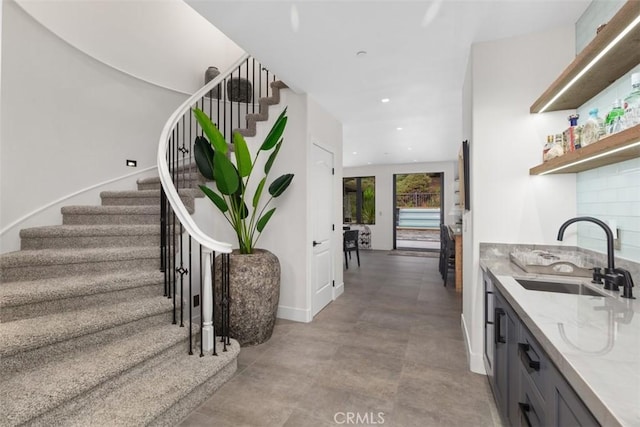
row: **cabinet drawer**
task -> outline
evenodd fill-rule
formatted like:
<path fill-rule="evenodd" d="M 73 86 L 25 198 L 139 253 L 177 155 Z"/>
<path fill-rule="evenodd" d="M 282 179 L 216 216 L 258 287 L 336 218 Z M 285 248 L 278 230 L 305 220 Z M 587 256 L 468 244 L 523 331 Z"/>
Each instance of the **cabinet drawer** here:
<path fill-rule="evenodd" d="M 545 414 L 545 404 L 542 402 L 540 394 L 535 389 L 535 387 L 525 369 L 521 369 L 520 390 L 518 401 L 519 426 L 524 427 L 548 426 Z"/>
<path fill-rule="evenodd" d="M 544 399 L 550 386 L 549 381 L 549 362 L 545 354 L 535 339 L 530 334 L 526 328 L 522 327 L 520 331 L 520 336 L 518 342 L 518 358 L 523 374 L 529 378 L 539 394 Z"/>

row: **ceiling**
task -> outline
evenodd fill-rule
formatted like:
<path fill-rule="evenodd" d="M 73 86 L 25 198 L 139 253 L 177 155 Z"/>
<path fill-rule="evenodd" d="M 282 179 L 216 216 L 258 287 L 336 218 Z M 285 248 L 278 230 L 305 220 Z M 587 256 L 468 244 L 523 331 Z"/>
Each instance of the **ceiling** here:
<path fill-rule="evenodd" d="M 499 0 L 367 1 L 353 0 L 331 1 L 218 1 L 186 0 L 189 4 L 244 49 L 265 64 L 293 89 L 307 93 L 343 124 L 343 165 L 347 167 L 374 164 L 451 161 L 456 160 L 462 137 L 462 87 L 472 44 L 546 30 L 555 27 L 574 24 L 589 4 L 590 0 Z"/>

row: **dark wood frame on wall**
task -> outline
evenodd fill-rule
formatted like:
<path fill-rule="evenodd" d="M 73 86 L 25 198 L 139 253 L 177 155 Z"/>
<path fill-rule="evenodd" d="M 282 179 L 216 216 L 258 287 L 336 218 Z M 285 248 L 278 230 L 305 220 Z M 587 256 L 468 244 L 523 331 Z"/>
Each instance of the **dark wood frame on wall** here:
<path fill-rule="evenodd" d="M 462 180 L 463 189 L 462 192 L 464 196 L 464 209 L 468 211 L 470 210 L 470 165 L 469 144 L 468 139 L 462 142 L 463 179 Z"/>

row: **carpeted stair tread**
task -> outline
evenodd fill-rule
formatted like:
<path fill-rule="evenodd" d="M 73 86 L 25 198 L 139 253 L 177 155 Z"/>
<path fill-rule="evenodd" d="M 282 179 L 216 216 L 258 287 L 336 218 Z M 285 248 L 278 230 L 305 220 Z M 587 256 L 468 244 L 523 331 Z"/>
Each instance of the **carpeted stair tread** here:
<path fill-rule="evenodd" d="M 61 249 L 76 248 L 118 247 L 139 246 L 160 246 L 160 224 L 83 224 L 69 225 L 61 225 L 29 228 L 21 230 L 21 250 Z"/>
<path fill-rule="evenodd" d="M 172 310 L 172 301 L 162 296 L 124 302 L 107 306 L 92 307 L 88 309 L 62 313 L 15 321 L 0 324 L 0 342 L 4 343 L 0 349 L 0 357 L 9 356 L 23 351 L 27 351 L 95 332 L 150 316 L 151 316 Z"/>
<path fill-rule="evenodd" d="M 181 180 L 194 181 L 198 181 L 204 178 L 196 171 L 189 171 L 185 170 L 184 172 L 181 171 L 177 173 L 178 178 Z M 159 183 L 161 182 L 159 176 L 154 176 L 152 177 L 142 178 L 137 180 L 137 184 Z M 139 190 L 142 191 L 144 190 Z"/>
<path fill-rule="evenodd" d="M 217 356 L 207 355 L 199 358 L 199 349 L 194 348 L 194 355 L 189 355 L 182 351 L 157 357 L 154 364 L 143 369 L 134 370 L 122 376 L 127 380 L 121 382 L 108 393 L 97 393 L 86 398 L 81 398 L 82 402 L 63 411 L 62 417 L 57 414 L 52 418 L 43 417 L 42 421 L 46 423 L 56 420 L 67 426 L 87 426 L 104 425 L 117 426 L 159 425 L 172 426 L 177 425 L 189 412 L 198 406 L 234 374 L 237 368 L 237 358 L 240 348 L 237 342 L 233 340 L 224 353 L 219 346 Z M 193 402 L 187 402 L 194 397 L 192 393 L 205 385 L 215 375 L 221 375 L 214 379 L 217 383 L 203 394 L 195 397 L 199 400 Z M 40 419 L 37 424 L 42 424 Z"/>
<path fill-rule="evenodd" d="M 125 224 L 103 225 L 60 225 L 36 227 L 24 229 L 20 231 L 20 238 L 42 238 L 65 237 L 107 236 L 132 235 L 154 235 L 160 233 L 160 225 L 144 224 Z"/>
<path fill-rule="evenodd" d="M 128 271 L 97 275 L 93 274 L 28 281 L 6 282 L 0 286 L 0 308 L 30 304 L 75 297 L 92 295 L 163 283 L 165 275 L 159 271 Z"/>
<path fill-rule="evenodd" d="M 161 192 L 160 189 L 154 189 L 150 190 L 113 191 L 104 191 L 99 194 L 102 201 L 102 206 L 129 206 L 152 205 L 159 205 Z M 185 204 L 190 202 L 193 198 L 205 196 L 198 188 L 179 188 L 178 193 Z"/>
<path fill-rule="evenodd" d="M 139 215 L 160 214 L 160 205 L 120 206 L 116 205 L 114 206 L 104 206 L 100 205 L 96 206 L 90 205 L 83 206 L 79 205 L 75 206 L 66 206 L 61 208 L 62 214 L 73 214 L 80 215 L 84 214 L 121 215 L 125 214 L 132 215 Z"/>
<path fill-rule="evenodd" d="M 99 262 L 129 260 L 139 258 L 144 258 L 159 257 L 159 252 L 158 248 L 150 247 L 127 247 L 125 248 L 96 248 L 74 249 L 53 249 L 31 250 L 24 250 L 6 253 L 0 256 L 0 268 L 4 269 L 9 268 L 36 265 L 42 266 L 76 264 L 92 262 Z"/>
<path fill-rule="evenodd" d="M 269 83 L 273 90 L 270 97 L 264 97 L 259 99 L 259 113 L 246 114 L 246 128 L 234 129 L 234 132 L 237 132 L 246 137 L 254 137 L 257 133 L 257 122 L 269 120 L 269 106 L 277 104 L 280 102 L 280 90 L 289 87 L 283 82 L 279 80 Z"/>
<path fill-rule="evenodd" d="M 175 186 L 180 190 L 197 189 L 199 184 L 206 182 L 204 178 L 198 171 L 185 171 L 183 172 L 177 172 L 178 182 Z M 153 190 L 159 191 L 161 184 L 160 178 L 156 176 L 147 178 L 139 179 L 137 183 L 138 190 L 142 191 Z"/>
<path fill-rule="evenodd" d="M 83 348 L 69 354 L 63 359 L 33 367 L 33 369 L 17 374 L 7 380 L 0 380 L 0 399 L 3 403 L 3 416 L 8 423 L 13 425 L 25 422 L 83 393 L 180 343 L 184 342 L 188 337 L 188 326 L 184 328 L 169 324 L 161 324 L 154 327 L 145 329 L 132 336 L 90 348 Z M 197 325 L 194 325 L 193 332 L 197 333 Z M 158 393 L 153 386 L 151 393 Z M 129 396 L 135 400 L 136 396 Z"/>

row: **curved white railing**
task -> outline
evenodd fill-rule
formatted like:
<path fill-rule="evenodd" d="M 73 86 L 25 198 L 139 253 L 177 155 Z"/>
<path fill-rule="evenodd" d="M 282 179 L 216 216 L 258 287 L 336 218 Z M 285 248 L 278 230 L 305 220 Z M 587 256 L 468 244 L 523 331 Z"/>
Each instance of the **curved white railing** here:
<path fill-rule="evenodd" d="M 255 117 L 266 104 L 258 102 L 259 98 L 268 97 L 271 85 L 269 70 L 245 53 L 227 70 L 205 85 L 185 101 L 171 114 L 160 135 L 157 156 L 159 178 L 162 186 L 161 201 L 161 243 L 160 247 L 161 269 L 164 273 L 165 296 L 173 299 L 173 322 L 183 326 L 185 315 L 189 322 L 189 332 L 193 321 L 193 291 L 197 276 L 200 272 L 200 352 L 211 351 L 216 352 L 213 325 L 213 318 L 220 322 L 215 335 L 222 337 L 223 347 L 229 343 L 229 307 L 231 303 L 229 281 L 229 254 L 232 250 L 231 244 L 216 240 L 200 229 L 189 213 L 179 193 L 179 188 L 192 188 L 201 176 L 192 166 L 194 159 L 194 139 L 204 134 L 193 116 L 192 108 L 197 106 L 214 121 L 225 138 L 230 137 L 234 130 L 245 127 L 250 117 Z M 193 262 L 191 244 L 194 240 L 200 247 L 199 261 Z M 219 272 L 214 269 L 214 257 L 216 252 L 221 254 Z M 188 354 L 192 354 L 192 341 L 190 333 Z"/>
<path fill-rule="evenodd" d="M 172 180 L 167 161 L 167 148 L 172 133 L 179 121 L 187 114 L 191 114 L 191 108 L 196 103 L 215 87 L 225 80 L 230 74 L 249 58 L 249 54 L 245 54 L 226 71 L 219 75 L 200 89 L 178 107 L 170 117 L 163 128 L 159 141 L 157 157 L 159 176 L 168 201 L 172 207 L 175 214 L 189 235 L 202 246 L 210 250 L 225 253 L 229 253 L 233 250 L 231 244 L 225 242 L 221 242 L 214 239 L 201 230 L 192 218 L 179 195 L 177 190 Z"/>

